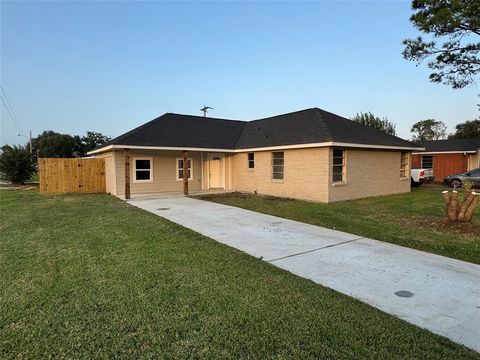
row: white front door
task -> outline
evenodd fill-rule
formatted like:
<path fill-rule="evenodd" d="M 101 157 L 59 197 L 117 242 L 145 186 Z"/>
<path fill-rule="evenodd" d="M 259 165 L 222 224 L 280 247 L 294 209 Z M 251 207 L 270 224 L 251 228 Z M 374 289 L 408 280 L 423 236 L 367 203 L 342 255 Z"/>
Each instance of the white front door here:
<path fill-rule="evenodd" d="M 216 156 L 212 155 L 209 160 L 209 187 L 212 188 L 221 188 L 223 187 L 222 180 L 222 171 L 221 173 L 222 167 L 222 159 L 220 156 Z"/>

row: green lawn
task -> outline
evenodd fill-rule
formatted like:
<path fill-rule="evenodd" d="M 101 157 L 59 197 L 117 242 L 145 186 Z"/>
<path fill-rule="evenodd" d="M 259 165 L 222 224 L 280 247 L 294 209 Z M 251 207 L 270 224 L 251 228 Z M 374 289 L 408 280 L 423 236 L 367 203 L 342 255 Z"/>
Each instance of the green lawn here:
<path fill-rule="evenodd" d="M 0 358 L 236 358 L 300 358 L 383 359 L 390 358 L 413 359 L 480 359 L 479 354 L 379 311 L 367 305 L 301 278 L 226 246 L 106 195 L 41 196 L 35 191 L 1 190 L 0 295 Z"/>
<path fill-rule="evenodd" d="M 420 189 L 415 189 L 410 193 L 379 197 L 374 197 L 351 201 L 324 204 L 262 196 L 239 194 L 233 194 L 202 196 L 203 199 L 256 211 L 311 224 L 348 232 L 371 238 L 475 263 L 480 264 L 480 205 L 476 210 L 473 224 L 448 224 L 444 222 L 444 201 L 440 190 Z"/>

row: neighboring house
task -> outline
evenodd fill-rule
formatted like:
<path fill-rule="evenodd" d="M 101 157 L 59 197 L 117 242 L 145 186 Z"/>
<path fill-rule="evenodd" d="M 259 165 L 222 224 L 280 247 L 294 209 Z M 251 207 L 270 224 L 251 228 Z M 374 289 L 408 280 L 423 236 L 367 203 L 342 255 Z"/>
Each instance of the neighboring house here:
<path fill-rule="evenodd" d="M 480 167 L 480 137 L 467 139 L 453 139 L 429 141 L 421 144 L 426 150 L 419 152 L 413 152 L 412 161 L 412 168 L 433 168 L 435 181 L 442 181 L 447 175 L 454 174 L 463 173 L 472 169 Z"/>
<path fill-rule="evenodd" d="M 188 186 L 190 190 L 219 189 L 264 194 L 323 202 L 330 202 L 365 197 L 410 192 L 410 152 L 424 149 L 418 145 L 316 108 L 300 111 L 253 121 L 237 121 L 168 113 L 118 137 L 88 154 L 105 158 L 106 168 L 107 192 L 120 197 L 136 196 L 149 194 L 170 193 L 181 193 L 183 188 L 183 160 L 188 157 Z"/>

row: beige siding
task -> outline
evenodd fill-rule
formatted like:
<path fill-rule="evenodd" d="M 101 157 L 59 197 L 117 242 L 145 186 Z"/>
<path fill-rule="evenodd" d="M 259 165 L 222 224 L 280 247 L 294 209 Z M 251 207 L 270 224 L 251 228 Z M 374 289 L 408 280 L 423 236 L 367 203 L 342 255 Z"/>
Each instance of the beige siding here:
<path fill-rule="evenodd" d="M 116 193 L 116 189 L 115 178 L 114 174 L 115 170 L 114 164 L 113 153 L 111 150 L 110 152 L 106 152 L 101 154 L 96 157 L 101 158 L 103 158 L 105 162 L 105 172 L 106 192 L 113 195 L 117 194 Z"/>
<path fill-rule="evenodd" d="M 248 157 L 247 153 L 237 153 L 232 155 L 232 189 L 236 191 L 251 192 L 257 192 L 261 194 L 302 199 L 323 202 L 328 202 L 328 186 L 327 182 L 329 170 L 328 165 L 328 148 L 313 148 L 307 149 L 284 150 L 284 181 L 272 180 L 271 173 L 271 162 L 272 152 L 268 151 L 255 152 L 255 167 L 253 170 L 248 168 Z"/>
<path fill-rule="evenodd" d="M 468 160 L 468 169 L 466 170 L 471 170 L 480 167 L 480 149 L 474 154 L 469 155 Z"/>
<path fill-rule="evenodd" d="M 140 194 L 145 194 L 166 192 L 179 193 L 183 192 L 183 182 L 176 179 L 176 163 L 177 159 L 182 157 L 182 151 L 154 151 L 130 150 L 130 168 L 131 172 L 130 179 L 130 187 L 131 195 Z M 134 157 L 153 157 L 153 181 L 146 183 L 136 183 L 134 180 Z M 117 195 L 125 195 L 125 174 L 124 155 L 123 151 L 115 152 L 117 184 Z M 193 159 L 193 180 L 189 181 L 189 190 L 201 190 L 201 152 L 189 153 L 189 157 Z"/>
<path fill-rule="evenodd" d="M 391 151 L 362 150 L 346 149 L 346 180 L 345 184 L 334 184 L 329 178 L 329 201 L 332 202 L 374 196 L 410 192 L 410 168 L 408 171 L 409 176 L 402 179 L 400 177 L 400 170 L 401 152 Z M 330 169 L 332 166 L 333 158 L 333 150 L 330 148 L 329 157 Z M 410 158 L 409 164 L 411 164 Z"/>

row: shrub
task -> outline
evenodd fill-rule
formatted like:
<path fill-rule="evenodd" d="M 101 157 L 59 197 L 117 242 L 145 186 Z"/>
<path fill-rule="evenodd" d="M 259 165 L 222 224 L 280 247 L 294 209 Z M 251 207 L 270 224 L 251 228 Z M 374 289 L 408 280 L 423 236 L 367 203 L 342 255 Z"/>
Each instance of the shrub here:
<path fill-rule="evenodd" d="M 1 148 L 0 161 L 0 176 L 4 179 L 10 181 L 14 184 L 21 184 L 30 179 L 32 175 L 35 171 L 35 167 L 27 147 L 24 147 L 15 145 L 13 146 L 6 145 Z"/>

